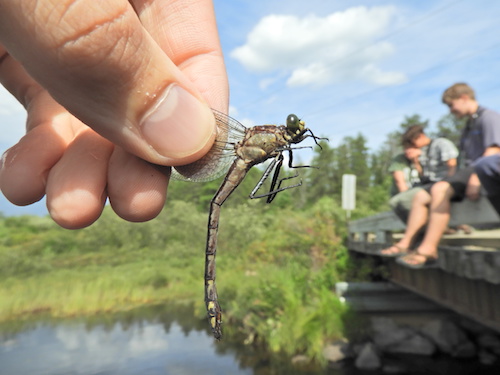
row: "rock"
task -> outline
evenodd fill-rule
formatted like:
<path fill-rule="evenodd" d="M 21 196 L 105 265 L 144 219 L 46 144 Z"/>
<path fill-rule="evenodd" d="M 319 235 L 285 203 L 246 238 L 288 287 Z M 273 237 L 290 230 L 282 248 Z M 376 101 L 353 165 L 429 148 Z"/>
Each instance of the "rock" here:
<path fill-rule="evenodd" d="M 371 318 L 371 322 L 372 330 L 376 333 L 381 333 L 398 329 L 397 325 L 392 319 L 383 317 L 373 317 Z"/>
<path fill-rule="evenodd" d="M 491 352 L 497 355 L 500 355 L 500 338 L 491 333 L 485 333 L 477 337 L 477 341 L 478 345 L 482 348 L 488 349 Z"/>
<path fill-rule="evenodd" d="M 331 362 L 338 362 L 344 360 L 344 359 L 353 356 L 350 350 L 349 345 L 346 341 L 339 340 L 328 345 L 323 349 L 323 354 L 324 358 Z"/>
<path fill-rule="evenodd" d="M 391 346 L 386 348 L 386 351 L 392 353 L 400 353 L 420 355 L 424 355 L 429 356 L 435 353 L 437 349 L 435 344 L 427 338 L 417 333 L 414 334 L 414 335 L 400 342 L 396 345 Z"/>
<path fill-rule="evenodd" d="M 458 322 L 461 327 L 468 332 L 469 332 L 477 336 L 478 335 L 485 333 L 489 331 L 485 326 L 478 323 L 462 316 Z"/>
<path fill-rule="evenodd" d="M 494 364 L 497 360 L 499 358 L 493 354 L 485 350 L 480 350 L 478 354 L 479 362 L 484 365 L 490 365 Z"/>
<path fill-rule="evenodd" d="M 363 347 L 360 353 L 356 359 L 355 364 L 356 368 L 364 370 L 375 370 L 381 367 L 381 360 L 377 352 L 375 345 L 372 343 L 366 343 Z"/>
<path fill-rule="evenodd" d="M 398 345 L 402 342 L 406 341 L 412 338 L 416 333 L 411 329 L 406 327 L 402 327 L 398 328 L 384 332 L 378 332 L 373 335 L 373 341 L 380 349 L 384 351 L 389 349 Z"/>
<path fill-rule="evenodd" d="M 405 327 L 400 327 L 396 325 L 392 319 L 386 318 L 381 318 L 372 318 L 372 329 L 373 333 L 372 337 L 375 344 L 378 347 L 382 350 L 384 350 L 389 347 L 396 345 L 401 342 L 410 338 L 414 335 L 414 331 L 409 328 Z"/>
<path fill-rule="evenodd" d="M 397 364 L 387 364 L 383 366 L 382 371 L 385 374 L 406 374 L 409 372 L 407 368 L 405 366 Z"/>
<path fill-rule="evenodd" d="M 470 341 L 464 341 L 455 347 L 454 351 L 452 354 L 453 357 L 460 358 L 471 358 L 476 356 L 476 348 L 474 344 Z"/>
<path fill-rule="evenodd" d="M 303 365 L 309 363 L 310 359 L 307 356 L 303 355 L 294 355 L 296 356 L 292 357 L 291 362 L 294 365 Z"/>
<path fill-rule="evenodd" d="M 354 357 L 357 357 L 361 352 L 365 344 L 366 343 L 358 343 L 356 344 L 352 344 L 351 347 L 352 353 Z"/>
<path fill-rule="evenodd" d="M 463 353 L 466 350 L 470 350 L 472 343 L 467 337 L 464 331 L 455 324 L 449 321 L 439 320 L 434 320 L 423 326 L 421 332 L 431 339 L 438 347 L 442 352 L 447 353 L 453 356 Z"/>
<path fill-rule="evenodd" d="M 398 327 L 393 320 L 388 318 L 372 318 L 372 327 L 373 333 L 372 337 L 375 344 L 380 350 L 393 353 L 403 353 L 425 355 L 432 355 L 436 350 L 436 345 L 430 340 L 415 332 L 414 329 L 407 327 Z"/>

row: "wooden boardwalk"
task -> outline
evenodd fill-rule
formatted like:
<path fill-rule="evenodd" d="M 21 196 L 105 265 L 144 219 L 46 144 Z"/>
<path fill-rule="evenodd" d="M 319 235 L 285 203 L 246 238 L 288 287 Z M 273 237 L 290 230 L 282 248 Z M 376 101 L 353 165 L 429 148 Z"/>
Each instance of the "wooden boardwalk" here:
<path fill-rule="evenodd" d="M 479 229 L 468 235 L 458 234 L 444 236 L 439 247 L 439 255 L 438 268 L 426 270 L 413 270 L 397 264 L 393 259 L 380 257 L 388 266 L 391 281 L 456 312 L 473 319 L 500 332 L 500 229 Z M 349 226 L 349 250 L 377 257 L 377 251 L 394 243 L 404 229 L 403 223 L 390 211 L 351 222 Z M 452 206 L 452 225 L 469 224 L 477 228 L 491 227 L 500 227 L 500 218 L 484 198 L 478 202 L 466 201 Z"/>

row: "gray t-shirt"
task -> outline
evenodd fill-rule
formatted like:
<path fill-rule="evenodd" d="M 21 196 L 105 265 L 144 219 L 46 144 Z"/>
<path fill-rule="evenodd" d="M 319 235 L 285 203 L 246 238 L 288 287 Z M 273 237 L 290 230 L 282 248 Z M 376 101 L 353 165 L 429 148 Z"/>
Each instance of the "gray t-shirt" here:
<path fill-rule="evenodd" d="M 423 176 L 422 180 L 425 182 L 436 182 L 441 180 L 448 175 L 448 168 L 447 161 L 451 159 L 457 158 L 459 153 L 457 147 L 449 140 L 445 138 L 436 138 L 427 146 L 422 148 L 422 152 L 419 158 L 420 163 L 423 169 Z"/>
<path fill-rule="evenodd" d="M 461 138 L 460 147 L 462 153 L 461 158 L 464 162 L 464 166 L 469 166 L 484 154 L 485 149 L 492 146 L 500 146 L 500 114 L 496 112 L 480 106 L 475 114 L 471 116 L 467 123 Z"/>

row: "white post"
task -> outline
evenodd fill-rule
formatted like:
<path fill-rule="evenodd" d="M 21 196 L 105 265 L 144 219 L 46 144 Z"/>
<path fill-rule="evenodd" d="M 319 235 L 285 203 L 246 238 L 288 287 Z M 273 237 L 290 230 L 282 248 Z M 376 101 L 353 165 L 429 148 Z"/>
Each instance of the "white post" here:
<path fill-rule="evenodd" d="M 351 210 L 355 210 L 356 200 L 356 176 L 351 174 L 344 174 L 342 177 L 342 208 L 346 211 L 347 221 L 349 221 L 350 217 Z"/>

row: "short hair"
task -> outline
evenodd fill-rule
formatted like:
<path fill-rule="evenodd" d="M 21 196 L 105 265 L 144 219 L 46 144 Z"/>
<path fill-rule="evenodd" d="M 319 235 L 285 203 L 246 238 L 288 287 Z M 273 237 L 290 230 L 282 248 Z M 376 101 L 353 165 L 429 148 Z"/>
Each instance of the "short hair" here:
<path fill-rule="evenodd" d="M 450 104 L 452 100 L 460 98 L 463 95 L 467 95 L 470 99 L 475 100 L 475 93 L 473 89 L 469 85 L 465 83 L 456 83 L 445 90 L 442 96 L 442 102 L 445 104 Z"/>
<path fill-rule="evenodd" d="M 409 126 L 403 134 L 401 140 L 402 146 L 405 148 L 410 147 L 414 147 L 414 141 L 419 135 L 424 134 L 424 126 L 420 124 L 417 124 Z"/>

